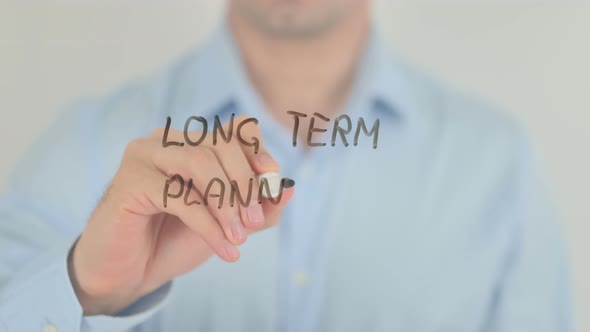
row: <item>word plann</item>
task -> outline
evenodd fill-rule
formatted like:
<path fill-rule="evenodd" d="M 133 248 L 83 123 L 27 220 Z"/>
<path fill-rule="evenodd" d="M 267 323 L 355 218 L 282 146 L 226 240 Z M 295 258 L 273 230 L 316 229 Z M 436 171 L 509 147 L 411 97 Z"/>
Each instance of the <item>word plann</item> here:
<path fill-rule="evenodd" d="M 202 201 L 197 200 L 190 197 L 193 192 L 193 178 L 186 181 L 180 174 L 175 174 L 166 180 L 163 193 L 163 204 L 166 209 L 169 198 L 177 199 L 182 197 L 186 206 L 203 204 L 204 206 L 208 206 L 212 204 L 211 199 L 217 199 L 217 207 L 221 209 L 225 200 L 226 188 L 226 183 L 222 180 L 216 177 L 211 179 L 202 195 Z M 261 204 L 263 198 L 268 198 L 271 203 L 275 205 L 279 203 L 282 197 L 283 189 L 288 189 L 294 185 L 294 181 L 290 179 L 286 178 L 281 179 L 278 194 L 274 198 L 267 178 L 261 178 L 259 182 L 259 189 L 257 195 L 257 203 Z M 229 186 L 229 203 L 232 208 L 237 200 L 241 206 L 246 207 L 250 205 L 252 199 L 253 185 L 254 178 L 250 178 L 247 191 L 243 194 L 240 190 L 237 181 L 231 180 Z M 176 182 L 180 185 L 176 193 L 171 193 L 171 185 Z"/>

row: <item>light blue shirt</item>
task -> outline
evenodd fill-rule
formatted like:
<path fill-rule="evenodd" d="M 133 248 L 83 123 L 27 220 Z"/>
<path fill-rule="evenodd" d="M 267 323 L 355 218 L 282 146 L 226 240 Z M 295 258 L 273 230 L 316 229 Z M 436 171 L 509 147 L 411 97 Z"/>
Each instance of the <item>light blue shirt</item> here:
<path fill-rule="evenodd" d="M 301 141 L 296 149 L 291 144 L 291 130 L 280 126 L 269 116 L 247 79 L 230 35 L 224 26 L 207 44 L 156 75 L 127 86 L 104 98 L 80 102 L 62 115 L 20 162 L 0 203 L 0 331 L 41 331 L 51 325 L 62 331 L 429 331 L 504 331 L 566 332 L 571 330 L 567 264 L 557 224 L 523 129 L 509 116 L 480 101 L 444 85 L 410 67 L 386 50 L 375 31 L 371 33 L 345 110 L 354 122 L 362 116 L 370 127 L 377 118 L 380 122 L 378 149 L 372 149 L 372 138 L 361 135 L 358 146 L 330 145 L 329 139 L 313 136 L 329 144 L 303 153 Z M 278 227 L 254 235 L 241 247 L 242 259 L 233 265 L 216 258 L 134 303 L 116 316 L 84 317 L 69 280 L 66 262 L 67 254 L 117 167 L 127 142 L 164 125 L 166 116 L 172 116 L 173 126 L 180 129 L 190 115 L 226 118 L 233 112 L 258 117 L 267 148 L 282 167 L 282 174 L 296 180 L 296 193 Z M 334 117 L 326 125 L 330 136 Z"/>

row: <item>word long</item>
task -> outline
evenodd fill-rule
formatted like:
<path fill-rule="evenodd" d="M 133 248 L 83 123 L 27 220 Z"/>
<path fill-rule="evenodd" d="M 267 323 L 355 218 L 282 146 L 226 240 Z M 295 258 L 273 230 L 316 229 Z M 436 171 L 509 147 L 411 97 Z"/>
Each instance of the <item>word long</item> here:
<path fill-rule="evenodd" d="M 198 116 L 190 116 L 185 122 L 183 134 L 185 142 L 190 146 L 197 146 L 204 141 L 208 133 L 208 122 L 204 117 Z M 215 118 L 213 128 L 213 137 L 212 139 L 213 145 L 217 145 L 218 137 L 219 134 L 225 143 L 230 143 L 233 134 L 235 113 L 232 113 L 229 123 L 227 132 L 225 131 L 218 115 L 215 115 Z M 236 128 L 236 135 L 239 142 L 244 145 L 250 147 L 254 147 L 254 152 L 258 153 L 260 142 L 257 137 L 251 137 L 251 141 L 247 141 L 242 135 L 242 131 L 244 126 L 249 123 L 258 124 L 258 120 L 255 118 L 247 118 L 239 122 Z M 184 142 L 168 141 L 168 136 L 171 124 L 171 117 L 168 116 L 162 140 L 162 147 L 175 146 L 184 146 Z M 200 122 L 201 126 L 200 136 L 196 140 L 190 137 L 191 132 L 189 129 L 193 121 Z M 194 136 L 197 132 L 192 132 Z"/>
<path fill-rule="evenodd" d="M 212 131 L 212 142 L 215 146 L 220 139 L 226 143 L 230 143 L 235 130 L 235 135 L 239 142 L 246 146 L 254 148 L 254 152 L 258 153 L 260 143 L 259 138 L 255 137 L 246 138 L 242 135 L 244 130 L 244 126 L 250 124 L 256 126 L 258 125 L 258 120 L 252 117 L 243 119 L 234 127 L 235 113 L 232 113 L 226 130 L 224 128 L 218 115 L 215 116 Z M 209 125 L 207 121 L 204 117 L 196 116 L 190 116 L 185 122 L 183 134 L 184 138 L 184 142 L 169 141 L 168 136 L 172 120 L 168 116 L 162 142 L 162 146 L 165 148 L 169 146 L 183 146 L 186 144 L 190 146 L 197 146 L 205 140 L 208 134 Z M 346 148 L 349 146 L 349 135 L 353 130 L 353 123 L 351 119 L 348 115 L 344 114 L 335 118 L 332 128 L 331 139 L 331 146 L 335 146 L 338 137 Z M 306 142 L 309 147 L 319 147 L 328 145 L 324 142 L 316 142 L 313 137 L 314 133 L 320 133 L 327 132 L 328 129 L 316 126 L 316 119 L 326 122 L 330 122 L 329 118 L 319 113 L 313 113 L 309 120 L 309 125 L 307 129 Z M 363 118 L 359 116 L 352 141 L 354 146 L 357 146 L 361 132 L 369 137 L 373 136 L 373 148 L 376 149 L 378 144 L 379 130 L 380 123 L 378 118 L 369 131 Z M 308 117 L 307 114 L 291 111 L 287 111 L 288 114 L 293 116 L 293 147 L 297 146 L 297 140 L 299 136 L 299 130 L 301 119 Z M 193 123 L 200 123 L 200 131 L 191 131 L 190 129 Z"/>
<path fill-rule="evenodd" d="M 163 193 L 163 204 L 166 209 L 169 198 L 176 199 L 182 198 L 186 206 L 203 204 L 204 206 L 208 206 L 212 204 L 212 198 L 217 200 L 217 207 L 221 209 L 225 200 L 226 188 L 226 183 L 217 177 L 211 179 L 202 195 L 202 201 L 193 198 L 197 195 L 193 188 L 194 184 L 192 178 L 187 181 L 179 174 L 175 174 L 165 181 Z M 274 205 L 278 204 L 282 198 L 283 190 L 294 186 L 294 181 L 288 178 L 281 178 L 278 188 L 270 188 L 275 186 L 273 183 L 269 184 L 269 180 L 264 177 L 259 179 L 259 187 L 257 195 L 257 203 L 261 204 L 263 198 L 267 198 Z M 254 178 L 250 178 L 247 191 L 244 194 L 239 187 L 237 181 L 231 180 L 229 186 L 229 203 L 232 208 L 237 200 L 241 206 L 246 207 L 250 205 L 252 198 L 253 184 Z M 180 187 L 176 190 L 170 189 L 174 183 L 178 183 Z"/>

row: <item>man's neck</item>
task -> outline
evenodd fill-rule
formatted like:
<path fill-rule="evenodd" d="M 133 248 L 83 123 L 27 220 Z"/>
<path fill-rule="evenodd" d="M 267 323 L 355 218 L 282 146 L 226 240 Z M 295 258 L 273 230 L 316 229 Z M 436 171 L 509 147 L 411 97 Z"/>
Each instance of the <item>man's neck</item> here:
<path fill-rule="evenodd" d="M 230 28 L 240 51 L 250 80 L 261 97 L 267 109 L 281 124 L 290 126 L 292 121 L 286 111 L 291 110 L 308 114 L 316 112 L 329 116 L 341 110 L 347 98 L 352 85 L 355 71 L 367 37 L 369 24 L 368 13 L 360 11 L 352 14 L 345 18 L 338 25 L 318 36 L 301 38 L 283 38 L 270 36 L 260 31 L 230 10 L 229 15 Z"/>

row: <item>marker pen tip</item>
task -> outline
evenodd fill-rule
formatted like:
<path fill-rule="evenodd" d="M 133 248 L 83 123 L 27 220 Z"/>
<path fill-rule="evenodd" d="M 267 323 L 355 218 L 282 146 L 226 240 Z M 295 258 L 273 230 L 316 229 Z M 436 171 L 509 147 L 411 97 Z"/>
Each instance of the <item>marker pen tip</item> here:
<path fill-rule="evenodd" d="M 295 186 L 295 181 L 292 179 L 288 178 L 284 178 L 283 181 L 283 188 L 286 189 L 290 188 Z"/>

